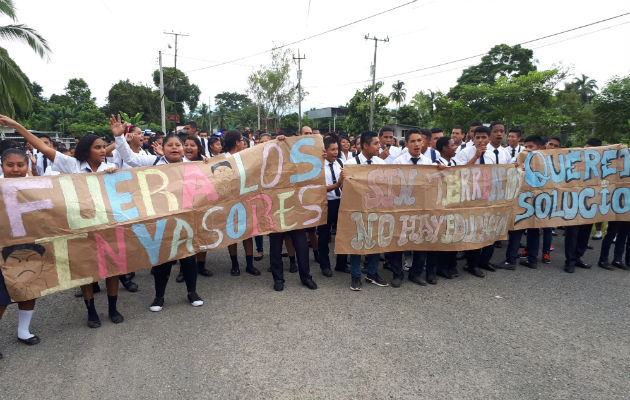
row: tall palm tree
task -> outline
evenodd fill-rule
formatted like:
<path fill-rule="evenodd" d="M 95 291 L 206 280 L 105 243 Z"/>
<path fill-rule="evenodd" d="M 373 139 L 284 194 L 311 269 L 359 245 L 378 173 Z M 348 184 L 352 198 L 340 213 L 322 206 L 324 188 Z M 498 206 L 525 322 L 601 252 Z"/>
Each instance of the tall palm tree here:
<path fill-rule="evenodd" d="M 26 112 L 31 110 L 32 104 L 32 96 L 30 91 L 28 78 L 23 73 L 15 62 L 9 57 L 8 53 L 5 49 L 0 47 L 0 113 L 12 116 L 15 114 L 15 105 L 17 105 L 21 111 Z M 0 40 L 15 41 L 25 42 L 30 47 L 42 58 L 47 58 L 51 51 L 46 40 L 37 32 L 33 29 L 22 24 L 11 24 L 9 25 L 0 26 Z M 13 0 L 0 0 L 0 17 L 4 15 L 10 18 L 13 22 L 17 21 Z"/>
<path fill-rule="evenodd" d="M 574 80 L 576 91 L 580 97 L 583 103 L 587 103 L 593 98 L 596 93 L 595 89 L 599 89 L 596 83 L 596 80 L 590 78 L 582 73 L 581 77 L 576 77 Z"/>
<path fill-rule="evenodd" d="M 405 83 L 399 80 L 397 82 L 392 85 L 393 90 L 390 94 L 390 99 L 396 103 L 398 108 L 400 108 L 400 104 L 405 101 L 406 95 L 406 89 L 403 88 L 404 84 Z"/>

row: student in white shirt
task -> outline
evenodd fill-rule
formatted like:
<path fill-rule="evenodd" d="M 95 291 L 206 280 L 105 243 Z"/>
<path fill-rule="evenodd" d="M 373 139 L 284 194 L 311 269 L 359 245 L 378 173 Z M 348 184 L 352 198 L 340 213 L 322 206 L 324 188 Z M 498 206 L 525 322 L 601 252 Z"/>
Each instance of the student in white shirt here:
<path fill-rule="evenodd" d="M 133 125 L 127 125 L 125 128 L 125 132 L 124 136 L 131 150 L 135 153 L 143 155 L 151 155 L 147 151 L 142 148 L 144 142 L 144 138 L 142 130 L 138 127 Z M 107 161 L 116 165 L 117 168 L 122 169 L 131 168 L 131 166 L 125 163 L 122 159 L 119 152 L 115 148 L 115 144 L 111 153 L 111 157 L 108 157 Z"/>
<path fill-rule="evenodd" d="M 338 157 L 338 143 L 336 137 L 332 136 L 324 139 L 325 156 L 323 165 L 326 182 L 328 210 L 328 215 L 326 224 L 317 227 L 319 258 L 322 274 L 327 277 L 331 277 L 332 273 L 329 255 L 329 243 L 332 227 L 337 224 L 339 207 L 342 193 L 341 189 L 344 177 L 343 170 L 343 162 Z M 348 273 L 347 256 L 340 254 L 336 254 L 336 262 L 335 271 L 344 272 Z"/>
<path fill-rule="evenodd" d="M 77 145 L 74 158 L 61 153 L 46 145 L 44 141 L 31 133 L 18 123 L 6 117 L 0 116 L 0 125 L 5 125 L 13 127 L 30 143 L 41 152 L 45 158 L 53 162 L 53 170 L 66 174 L 98 172 L 104 171 L 109 172 L 115 171 L 115 165 L 105 162 L 106 144 L 102 139 L 95 135 L 89 134 L 81 138 Z M 121 323 L 124 319 L 117 309 L 118 276 L 106 278 L 110 321 L 114 323 Z M 85 304 L 88 312 L 88 327 L 97 328 L 102 325 L 95 309 L 92 283 L 81 287 Z"/>
<path fill-rule="evenodd" d="M 353 165 L 357 164 L 370 165 L 380 165 L 385 164 L 384 160 L 378 156 L 380 147 L 378 135 L 372 131 L 367 131 L 362 133 L 361 138 L 361 152 L 356 156 L 348 160 L 345 165 Z M 378 270 L 380 254 L 366 254 L 367 270 L 366 282 L 371 283 L 383 287 L 388 285 L 378 274 Z M 357 254 L 350 255 L 351 290 L 357 291 L 361 291 L 361 255 Z"/>
<path fill-rule="evenodd" d="M 455 125 L 452 129 L 451 134 L 451 138 L 453 141 L 455 145 L 456 149 L 455 151 L 456 153 L 462 149 L 466 147 L 466 143 L 464 142 L 465 134 L 464 129 L 462 125 Z"/>
<path fill-rule="evenodd" d="M 351 145 L 350 140 L 347 136 L 341 136 L 339 142 L 339 147 L 338 158 L 342 160 L 341 161 L 345 163 L 351 156 L 352 158 L 352 152 L 350 149 Z"/>
<path fill-rule="evenodd" d="M 474 141 L 474 132 L 477 127 L 482 126 L 481 122 L 475 121 L 470 124 L 469 129 L 466 135 L 466 139 L 459 145 L 457 151 L 456 149 L 456 154 L 465 149 L 469 147 L 473 147 L 475 146 Z"/>
<path fill-rule="evenodd" d="M 45 174 L 48 167 L 52 166 L 53 160 L 48 159 L 44 154 L 38 151 L 36 154 L 36 159 L 37 159 L 36 163 L 37 171 L 39 176 L 43 176 Z M 52 149 L 53 145 L 52 141 L 48 135 L 41 133 L 36 136 L 41 139 L 44 144 Z"/>
<path fill-rule="evenodd" d="M 388 125 L 384 125 L 379 131 L 379 140 L 380 146 L 379 153 L 378 157 L 385 161 L 386 164 L 392 164 L 395 159 L 401 154 L 401 150 L 398 147 L 394 146 L 395 141 L 394 134 L 394 129 Z"/>
<path fill-rule="evenodd" d="M 208 140 L 208 157 L 215 157 L 221 154 L 222 152 L 222 146 L 221 139 L 220 137 L 216 135 L 212 135 Z"/>
<path fill-rule="evenodd" d="M 115 137 L 116 147 L 125 163 L 134 167 L 169 164 L 187 161 L 184 155 L 183 144 L 179 136 L 174 134 L 169 134 L 164 138 L 162 146 L 154 146 L 157 156 L 151 155 L 142 155 L 132 152 L 125 138 L 122 135 L 125 129 L 119 115 L 115 118 L 112 114 L 110 118 L 110 127 Z M 175 262 L 175 260 L 152 267 L 152 273 L 154 277 L 156 297 L 150 306 L 150 311 L 157 312 L 163 310 L 164 300 L 164 295 L 172 267 Z M 184 275 L 184 279 L 186 283 L 188 300 L 193 307 L 203 306 L 203 301 L 196 292 L 197 272 L 196 256 L 192 255 L 179 260 Z"/>
<path fill-rule="evenodd" d="M 508 145 L 505 149 L 511 157 L 511 163 L 517 162 L 516 161 L 519 153 L 526 149 L 525 147 L 519 143 L 521 140 L 521 131 L 516 128 L 511 128 L 508 133 L 507 140 Z"/>
<path fill-rule="evenodd" d="M 201 153 L 204 157 L 207 156 L 207 140 L 208 139 L 199 137 L 197 129 L 197 125 L 195 121 L 190 121 L 185 124 L 184 130 L 188 135 L 193 137 L 199 139 L 201 144 L 201 149 L 202 149 Z"/>
<path fill-rule="evenodd" d="M 406 147 L 409 151 L 402 154 L 394 160 L 393 164 L 404 165 L 432 165 L 432 161 L 421 153 L 422 147 L 426 145 L 425 140 L 425 136 L 421 135 L 420 130 L 412 127 L 406 134 Z M 408 279 L 416 284 L 424 286 L 426 282 L 422 280 L 421 275 L 427 260 L 428 251 L 412 251 L 413 262 L 408 274 Z M 390 265 L 393 275 L 391 285 L 396 288 L 400 287 L 404 278 L 402 264 L 403 252 L 391 252 L 386 254 L 386 258 L 390 260 Z M 435 273 L 431 274 L 428 270 L 427 274 L 431 279 L 432 284 L 435 279 Z M 431 265 L 437 265 L 432 261 Z"/>
<path fill-rule="evenodd" d="M 420 129 L 420 133 L 423 137 L 422 147 L 421 149 L 421 153 L 430 160 L 432 164 L 435 164 L 440 156 L 439 152 L 432 147 L 431 146 L 432 140 L 432 136 L 433 136 L 431 131 L 427 129 Z"/>

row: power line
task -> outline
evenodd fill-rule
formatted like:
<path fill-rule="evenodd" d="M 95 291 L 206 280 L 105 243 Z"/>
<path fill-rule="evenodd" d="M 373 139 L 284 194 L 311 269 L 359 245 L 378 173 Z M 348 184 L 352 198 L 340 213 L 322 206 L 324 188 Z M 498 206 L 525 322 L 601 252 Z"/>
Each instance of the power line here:
<path fill-rule="evenodd" d="M 212 68 L 232 63 L 264 54 L 309 40 L 321 36 L 347 27 L 396 10 L 414 3 L 419 0 L 413 0 L 394 7 L 348 23 L 339 26 L 295 41 L 250 55 L 240 57 L 235 59 L 204 67 L 187 71 L 188 72 L 194 72 Z"/>

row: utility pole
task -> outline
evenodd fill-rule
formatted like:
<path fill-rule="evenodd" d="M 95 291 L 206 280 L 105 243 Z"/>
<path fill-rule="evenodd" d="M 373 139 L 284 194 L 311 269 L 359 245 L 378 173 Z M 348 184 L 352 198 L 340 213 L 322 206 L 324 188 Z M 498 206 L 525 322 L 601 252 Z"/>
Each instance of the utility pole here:
<path fill-rule="evenodd" d="M 300 53 L 298 48 L 298 55 L 297 57 L 293 56 L 293 60 L 297 60 L 298 62 L 298 69 L 297 73 L 298 79 L 298 104 L 299 108 L 298 115 L 298 135 L 302 134 L 301 133 L 301 117 L 302 119 L 301 110 L 301 99 L 302 101 L 301 82 L 302 73 L 301 66 L 301 60 L 302 60 L 306 59 L 305 55 L 302 57 L 300 57 Z"/>
<path fill-rule="evenodd" d="M 174 35 L 175 39 L 174 56 L 174 77 L 173 82 L 174 90 L 173 101 L 175 109 L 175 115 L 179 115 L 177 113 L 177 106 L 176 108 L 177 100 L 177 52 L 178 36 L 190 36 L 187 34 L 178 33 L 172 32 L 162 32 L 165 34 L 170 35 Z"/>
<path fill-rule="evenodd" d="M 163 52 L 159 51 L 159 65 L 160 87 L 161 110 L 161 124 L 162 132 L 166 132 L 166 119 L 165 110 L 164 87 L 163 69 L 162 64 L 162 53 Z"/>
<path fill-rule="evenodd" d="M 371 65 L 372 83 L 371 98 L 370 107 L 369 130 L 372 131 L 373 129 L 374 105 L 375 91 L 375 79 L 376 65 L 377 45 L 378 41 L 389 42 L 389 36 L 384 39 L 379 39 L 376 37 L 372 37 L 368 34 L 363 37 L 367 40 L 374 40 L 374 60 L 372 66 Z"/>

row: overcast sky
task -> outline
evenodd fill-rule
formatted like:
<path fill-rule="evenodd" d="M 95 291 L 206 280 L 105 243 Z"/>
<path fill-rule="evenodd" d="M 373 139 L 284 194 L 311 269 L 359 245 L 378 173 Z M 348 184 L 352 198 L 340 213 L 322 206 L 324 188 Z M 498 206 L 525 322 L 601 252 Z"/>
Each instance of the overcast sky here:
<path fill-rule="evenodd" d="M 214 68 L 201 68 L 253 54 L 343 25 L 405 3 L 410 0 L 374 1 L 304 0 L 262 1 L 63 0 L 59 1 L 15 0 L 19 22 L 34 28 L 48 40 L 53 52 L 49 62 L 42 60 L 25 45 L 1 42 L 28 77 L 43 86 L 45 96 L 61 92 L 70 78 L 80 77 L 86 80 L 99 105 L 104 105 L 110 87 L 120 80 L 128 79 L 153 86 L 151 74 L 158 66 L 158 51 L 164 52 L 164 66 L 173 66 L 173 36 L 162 33 L 173 31 L 191 35 L 179 39 L 177 64 L 202 91 L 200 102 L 206 103 L 218 93 L 225 91 L 246 92 L 248 74 L 271 59 L 269 53 Z M 551 0 L 510 1 L 502 0 L 419 0 L 398 9 L 289 47 L 296 54 L 298 50 L 307 57 L 302 63 L 303 85 L 309 93 L 303 104 L 303 110 L 346 104 L 357 88 L 369 84 L 374 42 L 365 40 L 365 34 L 391 38 L 388 43 L 379 43 L 377 63 L 377 79 L 486 52 L 498 43 L 515 44 L 630 12 L 629 0 L 579 1 Z M 630 15 L 610 21 L 526 45 L 533 50 L 540 70 L 562 65 L 578 75 L 583 73 L 597 80 L 600 87 L 614 75 L 630 74 Z M 422 71 L 384 79 L 386 95 L 391 92 L 391 84 L 399 79 L 405 82 L 408 102 L 418 90 L 447 90 L 453 86 L 464 68 L 479 62 L 477 58 Z M 0 25 L 10 24 L 9 18 L 1 18 Z"/>

